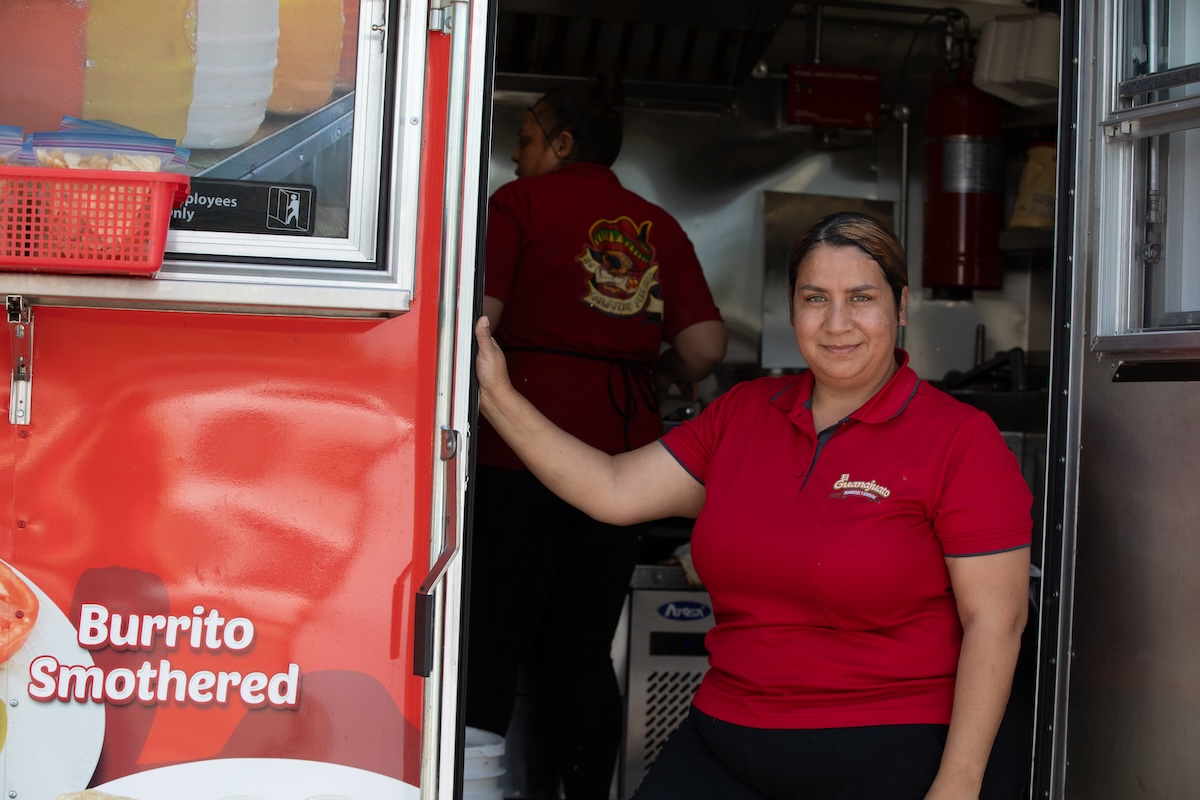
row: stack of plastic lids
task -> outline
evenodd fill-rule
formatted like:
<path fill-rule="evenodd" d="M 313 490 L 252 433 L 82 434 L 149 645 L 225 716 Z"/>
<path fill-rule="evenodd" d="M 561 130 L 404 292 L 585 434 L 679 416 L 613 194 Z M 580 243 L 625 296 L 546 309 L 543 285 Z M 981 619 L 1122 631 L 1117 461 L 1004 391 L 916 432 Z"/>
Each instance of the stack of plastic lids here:
<path fill-rule="evenodd" d="M 974 82 L 977 88 L 1020 106 L 1032 106 L 1056 103 L 1058 94 L 1059 74 L 1060 23 L 1058 14 L 1040 13 L 1026 15 L 1000 16 L 984 24 L 980 38 L 974 74 Z"/>
<path fill-rule="evenodd" d="M 195 76 L 184 144 L 187 148 L 218 149 L 238 147 L 252 139 L 264 119 L 273 86 L 279 35 L 279 0 L 197 0 L 196 57 Z"/>
<path fill-rule="evenodd" d="M 476 728 L 465 727 L 463 782 L 463 800 L 504 800 L 504 793 L 500 783 L 500 778 L 505 772 L 502 762 L 505 746 L 504 738 L 496 734 Z"/>

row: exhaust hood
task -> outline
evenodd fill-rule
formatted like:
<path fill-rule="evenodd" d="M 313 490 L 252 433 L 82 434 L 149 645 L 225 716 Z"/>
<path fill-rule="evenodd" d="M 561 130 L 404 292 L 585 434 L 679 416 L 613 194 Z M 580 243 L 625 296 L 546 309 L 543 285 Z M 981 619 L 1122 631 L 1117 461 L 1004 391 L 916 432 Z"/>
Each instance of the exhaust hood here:
<path fill-rule="evenodd" d="M 720 111 L 728 108 L 793 7 L 794 0 L 517 0 L 500 0 L 497 15 L 495 87 L 497 91 L 539 94 L 556 85 L 574 80 L 590 80 L 603 71 L 621 76 L 628 105 L 672 109 Z"/>

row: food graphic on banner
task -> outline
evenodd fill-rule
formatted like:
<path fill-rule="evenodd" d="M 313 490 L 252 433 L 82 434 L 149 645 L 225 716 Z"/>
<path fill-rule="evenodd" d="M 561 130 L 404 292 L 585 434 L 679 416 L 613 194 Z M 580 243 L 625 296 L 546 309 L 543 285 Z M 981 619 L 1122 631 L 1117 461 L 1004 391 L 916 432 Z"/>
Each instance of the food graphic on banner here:
<path fill-rule="evenodd" d="M 157 769 L 101 785 L 97 788 L 111 795 L 136 800 L 417 800 L 421 794 L 416 787 L 375 773 L 335 764 L 289 759 L 239 759 L 235 758 L 186 763 Z"/>
<path fill-rule="evenodd" d="M 78 644 L 75 628 L 43 590 L 6 562 L 0 562 L 0 655 L 6 659 L 0 669 L 4 689 L 3 706 L 6 713 L 3 757 L 0 761 L 0 786 L 7 797 L 50 798 L 87 786 L 99 758 L 104 738 L 105 715 L 102 706 L 86 704 L 39 703 L 27 694 L 31 662 L 42 657 L 89 668 L 93 663 L 90 653 Z M 45 753 L 55 753 L 53 769 L 46 768 Z"/>
<path fill-rule="evenodd" d="M 32 588 L 11 566 L 4 562 L 0 562 L 0 664 L 6 663 L 23 645 L 31 633 L 37 619 L 40 604 Z"/>
<path fill-rule="evenodd" d="M 300 695 L 300 666 L 292 663 L 279 673 L 195 670 L 191 674 L 171 666 L 168 658 L 146 659 L 142 646 L 240 652 L 253 649 L 255 625 L 246 617 L 223 618 L 219 609 L 194 608 L 191 615 L 128 612 L 134 604 L 156 612 L 166 610 L 166 591 L 161 581 L 147 573 L 121 568 L 91 569 L 81 578 L 71 613 L 79 621 L 76 628 L 43 591 L 6 562 L 0 561 L 0 653 L 6 693 L 0 709 L 0 751 L 0 783 L 6 796 L 72 800 L 358 800 L 365 798 L 413 800 L 420 795 L 417 788 L 377 772 L 323 761 L 292 758 L 222 758 L 170 765 L 136 772 L 137 749 L 144 743 L 156 703 L 243 704 L 250 708 L 297 709 Z M 320 716 L 320 706 L 339 702 L 339 693 L 352 703 L 366 700 L 381 711 L 372 720 L 380 730 L 396 724 L 365 674 L 325 671 L 313 674 L 310 688 L 317 698 L 308 721 Z M 227 752 L 270 745 L 290 752 L 303 745 L 287 739 L 286 727 L 242 722 L 226 746 Z M 110 771 L 135 773 L 85 789 L 102 760 Z M 116 716 L 119 726 L 105 742 L 105 707 L 134 711 L 133 717 Z M 80 602 L 81 595 L 113 597 L 108 604 Z M 46 769 L 46 753 L 54 753 L 55 769 Z"/>

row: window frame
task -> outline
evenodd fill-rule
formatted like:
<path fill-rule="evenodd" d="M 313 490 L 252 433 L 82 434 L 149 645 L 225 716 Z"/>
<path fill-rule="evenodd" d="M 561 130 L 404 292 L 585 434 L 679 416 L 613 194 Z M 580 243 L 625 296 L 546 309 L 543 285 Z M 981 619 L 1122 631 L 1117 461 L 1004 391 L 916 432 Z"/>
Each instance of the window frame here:
<path fill-rule="evenodd" d="M 353 136 L 350 238 L 276 236 L 171 230 L 163 266 L 153 278 L 6 272 L 3 278 L 6 294 L 26 296 L 33 304 L 331 316 L 395 316 L 410 309 L 415 272 L 425 68 L 428 23 L 422 7 L 393 0 L 362 0 L 359 23 L 359 52 Z M 371 163 L 386 165 L 386 169 L 368 170 Z"/>
<path fill-rule="evenodd" d="M 1140 176 L 1146 173 L 1148 142 L 1153 137 L 1200 128 L 1200 95 L 1137 105 L 1132 100 L 1145 92 L 1200 83 L 1200 63 L 1129 78 L 1121 76 L 1129 50 L 1125 38 L 1125 26 L 1115 22 L 1123 19 L 1129 0 L 1107 0 L 1096 34 L 1095 80 L 1096 112 L 1098 117 L 1082 135 L 1096 140 L 1095 167 L 1097 177 L 1092 213 L 1084 218 L 1094 226 L 1095 268 L 1092 350 L 1098 353 L 1137 354 L 1149 359 L 1194 358 L 1200 349 L 1200 330 L 1177 330 L 1144 324 L 1147 273 L 1142 252 L 1146 217 L 1146 193 L 1135 191 L 1144 183 Z M 1088 125 L 1088 116 L 1080 115 L 1081 124 Z M 1200 271 L 1200 259 L 1193 265 Z"/>

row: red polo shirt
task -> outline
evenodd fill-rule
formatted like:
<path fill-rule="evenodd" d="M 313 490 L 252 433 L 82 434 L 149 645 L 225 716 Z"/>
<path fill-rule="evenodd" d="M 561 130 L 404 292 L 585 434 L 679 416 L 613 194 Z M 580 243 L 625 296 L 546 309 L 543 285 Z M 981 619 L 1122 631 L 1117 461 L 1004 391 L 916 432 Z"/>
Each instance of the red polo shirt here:
<path fill-rule="evenodd" d="M 907 354 L 897 351 L 901 369 L 871 401 L 819 438 L 810 416 L 812 373 L 746 382 L 723 394 L 696 419 L 672 430 L 661 440 L 674 457 L 706 487 L 706 502 L 693 531 L 691 557 L 713 601 L 716 624 L 707 637 L 711 666 L 694 701 L 703 712 L 735 724 L 764 728 L 819 728 L 949 722 L 961 632 L 944 557 L 982 555 L 1030 545 L 1032 497 L 1016 460 L 988 415 L 923 383 L 907 365 Z"/>
<path fill-rule="evenodd" d="M 613 454 L 655 441 L 663 432 L 650 379 L 664 341 L 672 342 L 679 332 L 696 323 L 721 319 L 691 242 L 679 224 L 664 210 L 623 187 L 612 170 L 596 164 L 568 163 L 552 174 L 516 180 L 499 188 L 490 199 L 486 248 L 485 293 L 506 303 L 495 338 L 505 351 L 511 382 L 548 418 L 583 441 Z M 523 469 L 523 465 L 485 421 L 481 420 L 477 459 L 483 464 Z"/>

